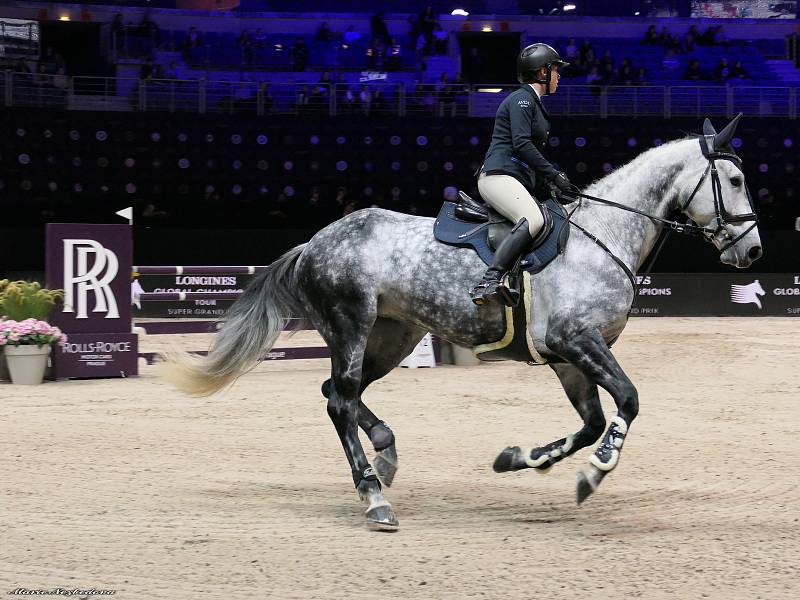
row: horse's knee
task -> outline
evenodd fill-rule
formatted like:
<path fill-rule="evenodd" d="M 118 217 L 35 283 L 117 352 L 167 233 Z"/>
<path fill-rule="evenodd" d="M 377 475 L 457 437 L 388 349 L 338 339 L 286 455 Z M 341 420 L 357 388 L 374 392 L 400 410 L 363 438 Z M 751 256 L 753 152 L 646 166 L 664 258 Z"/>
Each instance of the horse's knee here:
<path fill-rule="evenodd" d="M 327 406 L 327 412 L 332 421 L 336 424 L 343 423 L 355 418 L 356 412 L 353 406 L 348 402 L 336 394 L 332 394 L 328 399 Z"/>

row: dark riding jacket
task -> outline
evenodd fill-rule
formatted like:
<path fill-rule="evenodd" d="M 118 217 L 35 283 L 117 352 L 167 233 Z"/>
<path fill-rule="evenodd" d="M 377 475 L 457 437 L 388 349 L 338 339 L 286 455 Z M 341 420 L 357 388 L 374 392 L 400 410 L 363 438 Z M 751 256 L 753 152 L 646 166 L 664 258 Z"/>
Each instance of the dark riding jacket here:
<path fill-rule="evenodd" d="M 550 116 L 537 94 L 530 85 L 524 84 L 521 88 L 510 94 L 500 105 L 496 114 L 492 139 L 481 170 L 487 174 L 506 174 L 515 177 L 532 192 L 555 176 L 559 172 L 541 153 L 546 145 L 550 131 L 551 123 Z"/>

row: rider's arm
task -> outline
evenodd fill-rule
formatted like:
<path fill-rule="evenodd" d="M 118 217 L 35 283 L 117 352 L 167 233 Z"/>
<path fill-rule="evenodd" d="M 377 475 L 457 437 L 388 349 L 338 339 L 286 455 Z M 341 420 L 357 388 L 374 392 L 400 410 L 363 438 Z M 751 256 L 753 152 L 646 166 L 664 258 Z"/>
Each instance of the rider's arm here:
<path fill-rule="evenodd" d="M 537 109 L 533 103 L 527 104 L 511 103 L 509 107 L 509 113 L 513 150 L 518 157 L 526 163 L 546 181 L 553 179 L 558 172 L 548 160 L 539 151 L 532 140 L 531 135 L 534 113 Z"/>

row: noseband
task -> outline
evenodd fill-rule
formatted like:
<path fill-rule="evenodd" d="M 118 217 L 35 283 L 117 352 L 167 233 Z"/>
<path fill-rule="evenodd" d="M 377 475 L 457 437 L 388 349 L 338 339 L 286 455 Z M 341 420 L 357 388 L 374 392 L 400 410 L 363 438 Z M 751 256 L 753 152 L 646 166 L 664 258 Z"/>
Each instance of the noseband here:
<path fill-rule="evenodd" d="M 754 210 L 751 196 L 746 184 L 743 179 L 743 184 L 751 211 L 750 213 L 731 215 L 727 210 L 724 203 L 719 175 L 715 160 L 727 160 L 731 162 L 743 173 L 741 158 L 733 152 L 717 151 L 713 148 L 714 135 L 705 135 L 700 137 L 700 144 L 703 154 L 708 160 L 708 165 L 687 201 L 679 210 L 685 213 L 710 173 L 714 201 L 716 228 L 694 226 L 699 229 L 706 241 L 713 243 L 717 239 L 729 241 L 720 251 L 721 254 L 734 245 L 758 225 L 758 218 Z M 751 226 L 733 239 L 727 225 L 752 222 Z"/>

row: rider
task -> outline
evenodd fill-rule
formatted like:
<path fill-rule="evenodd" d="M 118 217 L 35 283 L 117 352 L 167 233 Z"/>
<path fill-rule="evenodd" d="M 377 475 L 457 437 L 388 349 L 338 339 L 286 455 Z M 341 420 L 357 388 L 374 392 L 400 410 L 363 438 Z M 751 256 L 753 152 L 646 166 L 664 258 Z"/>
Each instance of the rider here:
<path fill-rule="evenodd" d="M 561 202 L 568 203 L 572 200 L 562 194 L 574 188 L 565 173 L 557 171 L 542 154 L 550 132 L 550 117 L 540 98 L 555 92 L 560 78 L 558 67 L 568 65 L 550 45 L 537 43 L 525 47 L 517 58 L 518 79 L 523 85 L 505 99 L 497 110 L 492 139 L 483 164 L 478 171 L 478 189 L 485 202 L 515 224 L 511 232 L 497 248 L 492 263 L 479 283 L 470 290 L 470 296 L 475 304 L 481 305 L 490 302 L 510 303 L 502 282 L 504 276 L 534 239 L 544 223 L 541 209 L 533 194 L 533 190 L 544 190 L 546 184 Z"/>

